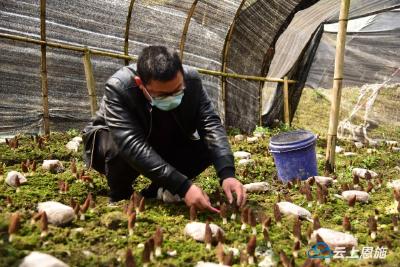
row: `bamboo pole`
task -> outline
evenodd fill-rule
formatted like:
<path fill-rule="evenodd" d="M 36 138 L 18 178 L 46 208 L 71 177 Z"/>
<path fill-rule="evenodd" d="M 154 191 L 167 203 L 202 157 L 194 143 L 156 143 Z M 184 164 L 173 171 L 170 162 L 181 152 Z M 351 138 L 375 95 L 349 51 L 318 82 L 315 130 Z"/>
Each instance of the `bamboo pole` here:
<path fill-rule="evenodd" d="M 85 53 L 85 47 L 83 46 L 68 45 L 60 43 L 54 42 L 43 41 L 31 38 L 26 37 L 0 33 L 0 38 L 2 38 L 24 42 L 31 43 L 39 45 L 47 45 L 45 46 L 61 49 L 80 52 Z M 227 73 L 211 70 L 199 68 L 195 68 L 198 72 L 204 74 L 213 76 L 226 77 L 237 79 L 249 80 L 258 81 L 283 82 L 283 79 L 277 78 L 267 77 L 263 77 L 247 75 L 243 75 L 231 73 Z M 138 60 L 136 56 L 127 56 L 122 54 L 110 52 L 94 49 L 89 47 L 91 55 L 95 55 L 108 57 L 120 59 L 128 59 L 134 61 Z M 297 82 L 294 80 L 288 80 L 289 85 Z"/>
<path fill-rule="evenodd" d="M 347 25 L 350 2 L 350 0 L 342 0 L 341 5 L 339 19 L 339 28 L 337 36 L 335 63 L 332 96 L 332 102 L 331 106 L 329 126 L 328 135 L 326 154 L 326 161 L 325 165 L 326 171 L 332 173 L 335 169 L 335 152 L 337 137 L 337 131 L 341 97 L 342 86 L 343 76 L 343 69 L 344 57 L 346 34 Z"/>
<path fill-rule="evenodd" d="M 259 90 L 258 89 L 259 96 L 259 100 L 258 98 L 259 102 L 259 126 L 262 126 L 262 101 L 263 103 L 262 87 L 264 83 L 263 81 L 260 81 Z"/>
<path fill-rule="evenodd" d="M 247 75 L 243 75 L 232 73 L 227 73 L 216 71 L 198 68 L 197 67 L 197 71 L 200 73 L 215 76 L 227 77 L 232 78 L 247 80 L 258 81 L 280 82 L 283 82 L 284 80 L 279 78 L 263 77 Z M 295 83 L 297 82 L 294 80 L 288 80 L 289 85 L 290 84 Z"/>
<path fill-rule="evenodd" d="M 0 33 L 0 38 L 2 38 L 19 41 L 36 44 L 41 45 L 45 45 L 48 47 L 56 48 L 61 49 L 72 51 L 80 52 L 84 53 L 85 51 L 85 47 L 83 46 L 70 45 L 61 43 L 39 40 L 27 37 L 8 34 L 2 33 Z M 92 55 L 96 55 L 101 56 L 114 58 L 121 59 L 127 59 L 135 61 L 138 58 L 135 56 L 128 56 L 118 53 L 110 52 L 96 49 L 90 48 L 91 52 Z"/>
<path fill-rule="evenodd" d="M 87 85 L 88 93 L 90 102 L 91 114 L 93 116 L 95 116 L 95 114 L 98 108 L 97 103 L 96 89 L 95 85 L 95 81 L 93 73 L 93 69 L 90 56 L 90 50 L 87 48 L 85 51 L 83 58 L 84 68 Z"/>
<path fill-rule="evenodd" d="M 186 39 L 187 34 L 190 22 L 193 15 L 198 2 L 198 0 L 194 0 L 190 9 L 188 12 L 187 18 L 186 18 L 179 46 L 180 54 L 180 58 L 182 62 L 183 60 L 183 56 Z"/>
<path fill-rule="evenodd" d="M 43 126 L 45 135 L 50 135 L 49 116 L 48 90 L 47 68 L 46 51 L 46 45 L 41 43 L 41 87 L 42 91 L 43 113 Z M 46 40 L 46 0 L 40 0 L 40 28 L 41 40 L 45 42 Z"/>
<path fill-rule="evenodd" d="M 131 0 L 130 5 L 128 11 L 127 19 L 126 24 L 125 35 L 124 48 L 124 52 L 125 56 L 128 56 L 129 38 L 129 34 L 130 28 L 131 18 L 133 7 L 135 0 Z M 127 57 L 125 60 L 125 65 L 129 65 L 129 60 Z"/>
<path fill-rule="evenodd" d="M 290 117 L 289 102 L 289 98 L 288 81 L 288 77 L 286 76 L 285 75 L 284 80 L 283 94 L 284 96 L 284 120 L 286 125 L 289 126 L 290 126 Z"/>
<path fill-rule="evenodd" d="M 233 32 L 237 21 L 237 19 L 246 1 L 247 0 L 242 0 L 236 12 L 225 38 L 224 44 L 222 52 L 222 62 L 221 71 L 222 73 L 226 73 L 227 67 L 227 60 Z M 224 108 L 223 114 L 225 114 L 225 118 L 224 121 L 226 121 L 226 100 L 227 96 L 226 87 L 226 76 L 221 76 L 221 90 L 223 105 L 223 110 Z"/>

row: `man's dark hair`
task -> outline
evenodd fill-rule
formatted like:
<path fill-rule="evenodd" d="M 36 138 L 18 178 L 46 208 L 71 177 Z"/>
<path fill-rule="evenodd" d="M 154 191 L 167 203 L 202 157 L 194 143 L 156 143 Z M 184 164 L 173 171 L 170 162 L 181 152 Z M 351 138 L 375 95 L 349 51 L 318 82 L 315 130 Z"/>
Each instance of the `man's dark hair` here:
<path fill-rule="evenodd" d="M 163 81 L 167 81 L 171 80 L 176 77 L 178 71 L 181 71 L 183 75 L 183 69 L 181 61 L 177 52 L 172 49 L 162 46 L 151 46 L 144 48 L 139 56 L 137 63 L 137 71 L 143 83 L 146 84 L 152 80 Z"/>

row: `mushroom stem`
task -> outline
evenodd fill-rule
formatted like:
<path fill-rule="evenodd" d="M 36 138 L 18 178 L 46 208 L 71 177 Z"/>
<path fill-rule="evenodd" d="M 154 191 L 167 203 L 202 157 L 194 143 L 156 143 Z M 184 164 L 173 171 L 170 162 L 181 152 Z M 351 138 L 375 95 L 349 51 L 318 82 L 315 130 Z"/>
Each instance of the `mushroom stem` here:
<path fill-rule="evenodd" d="M 222 243 L 219 242 L 216 248 L 216 256 L 220 265 L 222 265 L 224 260 L 225 255 L 224 250 Z"/>
<path fill-rule="evenodd" d="M 212 231 L 210 226 L 208 222 L 207 221 L 205 228 L 205 232 L 204 241 L 206 244 L 206 248 L 207 250 L 211 250 L 212 236 Z"/>
<path fill-rule="evenodd" d="M 136 220 L 136 214 L 137 213 L 133 212 L 129 215 L 128 222 L 128 228 L 129 236 L 132 236 L 133 234 L 135 224 Z"/>
<path fill-rule="evenodd" d="M 14 236 L 19 226 L 20 216 L 18 212 L 14 213 L 13 213 L 11 217 L 9 226 L 8 230 L 9 236 L 9 242 L 12 242 L 14 238 Z"/>
<path fill-rule="evenodd" d="M 254 256 L 249 256 L 248 259 L 248 263 L 249 265 L 253 265 L 254 263 Z"/>
<path fill-rule="evenodd" d="M 190 220 L 191 221 L 196 221 L 197 219 L 197 214 L 196 207 L 194 206 L 190 206 L 189 214 Z"/>
<path fill-rule="evenodd" d="M 157 226 L 156 231 L 154 235 L 155 251 L 155 256 L 156 258 L 161 256 L 162 254 L 162 250 L 161 248 L 163 240 L 163 232 L 161 228 L 162 227 Z"/>
<path fill-rule="evenodd" d="M 42 238 L 46 236 L 47 236 L 48 232 L 48 220 L 46 212 L 43 211 L 41 218 L 41 232 L 42 230 L 40 237 Z"/>

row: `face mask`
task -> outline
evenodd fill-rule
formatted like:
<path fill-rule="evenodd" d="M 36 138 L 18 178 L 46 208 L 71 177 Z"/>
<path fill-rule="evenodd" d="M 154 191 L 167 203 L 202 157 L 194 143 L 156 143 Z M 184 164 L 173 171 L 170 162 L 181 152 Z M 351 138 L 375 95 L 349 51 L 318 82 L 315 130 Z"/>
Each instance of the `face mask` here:
<path fill-rule="evenodd" d="M 164 97 L 151 97 L 145 88 L 147 94 L 150 99 L 151 105 L 156 107 L 161 110 L 165 111 L 169 111 L 179 106 L 182 100 L 184 94 L 184 90 L 180 90 L 180 91 L 172 95 Z"/>

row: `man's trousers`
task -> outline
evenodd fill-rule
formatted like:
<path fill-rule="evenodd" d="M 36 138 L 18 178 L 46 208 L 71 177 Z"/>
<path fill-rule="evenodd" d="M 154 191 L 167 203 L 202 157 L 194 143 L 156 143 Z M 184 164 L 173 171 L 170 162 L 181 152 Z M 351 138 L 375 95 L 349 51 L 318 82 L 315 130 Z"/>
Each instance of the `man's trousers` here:
<path fill-rule="evenodd" d="M 105 175 L 110 189 L 109 195 L 111 201 L 117 201 L 123 199 L 128 199 L 133 192 L 132 185 L 135 179 L 141 174 L 127 163 L 123 157 L 119 154 L 118 149 L 108 130 L 101 129 L 95 134 L 95 138 L 86 145 L 93 147 L 92 154 L 92 168 Z M 185 175 L 190 179 L 193 179 L 205 170 L 212 163 L 211 158 L 203 141 L 199 140 L 188 140 L 178 144 L 171 149 L 167 149 L 156 151 L 163 159 L 174 167 L 180 172 Z M 157 184 L 152 183 L 148 189 L 143 191 L 145 197 L 155 197 L 157 193 L 158 188 Z"/>

